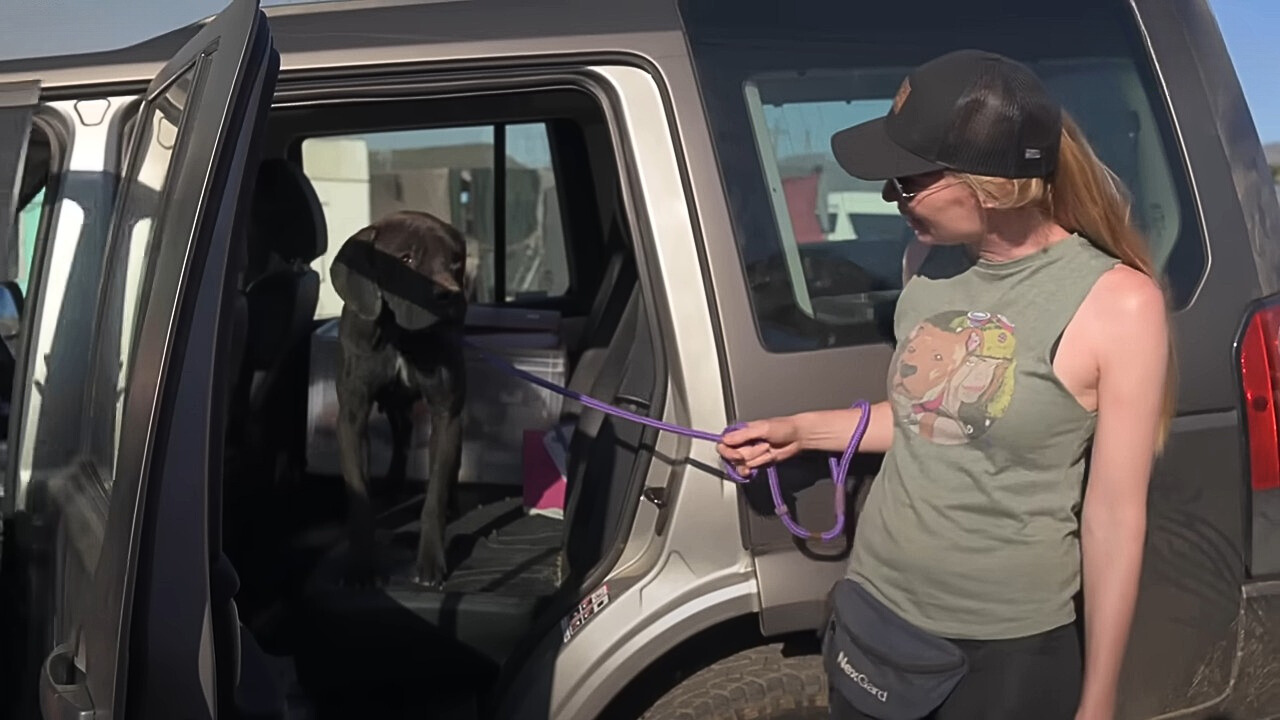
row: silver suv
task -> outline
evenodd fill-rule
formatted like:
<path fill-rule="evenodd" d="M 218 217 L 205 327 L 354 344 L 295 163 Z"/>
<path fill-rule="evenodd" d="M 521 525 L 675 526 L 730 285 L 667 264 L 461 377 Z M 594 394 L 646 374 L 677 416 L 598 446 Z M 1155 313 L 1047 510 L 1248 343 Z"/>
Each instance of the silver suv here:
<path fill-rule="evenodd" d="M 393 567 L 385 587 L 357 590 L 338 583 L 344 508 L 333 443 L 334 294 L 328 264 L 343 240 L 372 219 L 402 207 L 435 211 L 467 234 L 477 287 L 469 320 L 479 340 L 528 370 L 648 417 L 715 432 L 736 420 L 882 399 L 907 228 L 875 188 L 842 174 L 829 153 L 832 131 L 885 111 L 906 69 L 952 48 L 975 45 L 1021 58 L 1041 73 L 1134 194 L 1134 208 L 1172 290 L 1182 387 L 1172 440 L 1153 477 L 1146 571 L 1122 683 L 1119 718 L 1254 718 L 1280 715 L 1280 467 L 1276 387 L 1280 357 L 1280 206 L 1230 61 L 1205 0 L 926 0 L 902 4 L 817 0 L 355 0 L 259 9 L 257 0 L 236 0 L 212 20 L 116 52 L 0 63 L 0 278 L 0 398 L 6 422 L 2 601 L 8 718 L 156 717 L 824 718 L 828 697 L 816 643 L 826 589 L 843 573 L 853 521 L 836 542 L 800 541 L 781 524 L 766 485 L 728 483 L 711 444 L 652 430 L 478 370 L 471 385 L 463 475 L 450 516 L 451 577 L 440 592 L 403 582 L 420 493 L 379 495 L 380 555 Z M 802 525 L 823 530 L 833 521 L 833 485 L 822 457 L 804 457 L 781 467 L 783 500 Z M 879 458 L 855 461 L 848 505 L 854 509 Z M 374 424 L 374 468 L 388 463 L 385 425 Z M 415 440 L 407 465 L 420 476 L 422 450 Z M 564 434 L 560 464 L 545 440 Z"/>

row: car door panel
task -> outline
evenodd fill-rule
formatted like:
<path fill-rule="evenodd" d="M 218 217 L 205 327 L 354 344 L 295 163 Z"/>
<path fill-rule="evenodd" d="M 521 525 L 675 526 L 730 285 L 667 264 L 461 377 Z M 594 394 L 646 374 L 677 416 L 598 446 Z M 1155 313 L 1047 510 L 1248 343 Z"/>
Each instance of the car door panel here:
<path fill-rule="evenodd" d="M 56 608 L 49 636 L 57 640 L 42 669 L 40 705 L 46 718 L 73 717 L 88 710 L 119 715 L 148 699 L 161 703 L 135 716 L 148 716 L 163 706 L 166 716 L 214 716 L 210 674 L 201 670 L 213 650 L 203 641 L 205 621 L 195 619 L 195 643 L 190 643 L 190 608 L 203 615 L 208 602 L 206 495 L 201 476 L 168 474 L 170 454 L 191 451 L 163 430 L 174 416 L 178 361 L 183 360 L 194 299 L 192 292 L 208 257 L 224 256 L 253 137 L 278 66 L 266 21 L 255 0 L 235 0 L 176 55 L 150 85 L 139 108 L 112 219 L 97 315 L 79 453 L 50 483 L 50 516 L 57 524 L 53 556 Z M 151 578 L 150 565 L 162 553 L 195 571 L 180 584 L 186 592 L 171 605 L 156 605 L 151 586 L 135 590 L 135 578 Z M 127 698 L 133 664 L 144 675 L 156 655 L 167 662 L 172 686 L 156 698 Z M 159 528 L 178 524 L 188 531 L 176 538 L 163 536 Z M 163 502 L 174 491 L 185 500 L 179 507 Z"/>
<path fill-rule="evenodd" d="M 139 562 L 135 586 L 137 607 L 167 609 L 137 617 L 135 651 L 142 660 L 131 665 L 129 712 L 144 717 L 170 717 L 188 712 L 202 702 L 232 701 L 229 682 L 239 659 L 234 657 L 239 631 L 233 599 L 211 586 L 212 562 L 220 562 L 220 517 L 216 505 L 220 490 L 225 401 L 233 367 L 219 351 L 226 348 L 224 332 L 234 332 L 235 279 L 241 256 L 230 248 L 239 207 L 248 200 L 253 184 L 242 181 L 256 158 L 257 133 L 246 132 L 229 142 L 224 162 L 214 166 L 215 187 L 220 188 L 221 201 L 207 203 L 208 244 L 192 252 L 184 296 L 170 343 L 173 352 L 165 370 L 173 387 L 158 408 L 158 421 L 153 435 L 159 482 L 148 492 L 146 521 L 152 540 L 146 562 Z M 273 53 L 252 78 L 256 89 L 244 94 L 245 105 L 232 114 L 244 129 L 262 128 L 279 60 Z M 229 670 L 221 679 L 214 668 Z"/>

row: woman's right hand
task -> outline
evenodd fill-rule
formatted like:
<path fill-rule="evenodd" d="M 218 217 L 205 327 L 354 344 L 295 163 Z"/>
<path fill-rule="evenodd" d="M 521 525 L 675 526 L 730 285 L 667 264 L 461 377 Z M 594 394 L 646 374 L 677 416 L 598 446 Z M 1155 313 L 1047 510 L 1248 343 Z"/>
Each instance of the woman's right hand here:
<path fill-rule="evenodd" d="M 763 466 L 782 462 L 801 451 L 798 422 L 795 416 L 783 416 L 749 422 L 745 426 L 727 432 L 716 446 L 721 457 L 741 476 L 746 477 L 755 469 Z"/>

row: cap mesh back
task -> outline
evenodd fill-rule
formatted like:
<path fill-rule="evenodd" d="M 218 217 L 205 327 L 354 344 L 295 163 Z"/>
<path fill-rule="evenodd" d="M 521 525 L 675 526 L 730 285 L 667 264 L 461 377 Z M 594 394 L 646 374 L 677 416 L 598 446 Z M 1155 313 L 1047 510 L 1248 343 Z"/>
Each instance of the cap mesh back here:
<path fill-rule="evenodd" d="M 940 147 L 939 157 L 949 158 L 948 164 L 974 174 L 1002 177 L 1026 177 L 1043 176 L 1052 171 L 1060 133 L 1060 118 L 1055 106 L 1043 96 L 1043 91 L 1035 79 L 1022 72 L 1011 72 L 1009 67 L 1000 68 L 994 63 L 986 63 L 967 90 L 961 95 L 953 112 L 951 125 Z"/>

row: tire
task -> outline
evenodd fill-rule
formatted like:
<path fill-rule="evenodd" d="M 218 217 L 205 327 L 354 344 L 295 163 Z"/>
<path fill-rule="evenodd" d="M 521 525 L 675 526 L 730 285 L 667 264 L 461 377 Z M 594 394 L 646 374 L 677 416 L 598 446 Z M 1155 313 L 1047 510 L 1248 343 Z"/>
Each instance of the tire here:
<path fill-rule="evenodd" d="M 825 720 L 829 717 L 827 680 L 820 656 L 810 655 L 788 657 L 783 655 L 781 643 L 748 649 L 722 659 L 692 675 L 667 692 L 641 716 L 641 720 Z"/>

